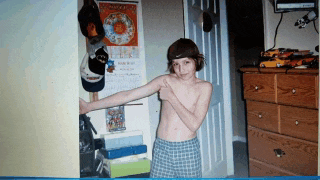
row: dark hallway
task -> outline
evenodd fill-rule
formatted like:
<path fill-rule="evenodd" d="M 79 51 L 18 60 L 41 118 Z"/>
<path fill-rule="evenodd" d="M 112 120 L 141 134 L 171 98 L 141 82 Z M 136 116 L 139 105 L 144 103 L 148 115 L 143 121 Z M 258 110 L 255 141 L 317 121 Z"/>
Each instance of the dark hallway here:
<path fill-rule="evenodd" d="M 238 178 L 243 178 L 248 177 L 248 170 L 249 166 L 248 161 L 248 157 L 246 127 L 245 100 L 243 100 L 242 83 L 242 75 L 239 70 L 241 66 L 254 66 L 259 64 L 259 56 L 261 51 L 264 51 L 264 36 L 263 15 L 262 0 L 227 0 L 228 26 L 229 33 L 230 57 L 232 80 L 232 96 L 236 98 L 232 99 L 233 106 L 232 108 L 233 120 L 234 137 L 236 137 L 233 142 L 234 154 L 234 160 L 235 172 L 233 177 Z"/>

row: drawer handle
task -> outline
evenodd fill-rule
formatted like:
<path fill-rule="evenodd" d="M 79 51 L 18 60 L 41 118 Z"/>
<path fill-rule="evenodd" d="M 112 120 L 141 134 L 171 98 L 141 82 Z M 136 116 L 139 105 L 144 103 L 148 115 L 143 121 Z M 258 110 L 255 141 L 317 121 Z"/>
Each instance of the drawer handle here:
<path fill-rule="evenodd" d="M 299 123 L 298 119 L 297 121 L 296 119 L 295 124 L 298 125 Z"/>
<path fill-rule="evenodd" d="M 294 87 L 292 90 L 292 94 L 295 94 L 296 93 L 296 89 Z"/>
<path fill-rule="evenodd" d="M 280 158 L 281 157 L 286 154 L 285 153 L 285 152 L 280 149 L 274 149 L 275 155 Z"/>
<path fill-rule="evenodd" d="M 255 86 L 255 90 L 259 90 L 259 87 L 257 86 Z"/>
<path fill-rule="evenodd" d="M 258 116 L 261 120 L 262 117 L 262 114 L 258 114 Z"/>

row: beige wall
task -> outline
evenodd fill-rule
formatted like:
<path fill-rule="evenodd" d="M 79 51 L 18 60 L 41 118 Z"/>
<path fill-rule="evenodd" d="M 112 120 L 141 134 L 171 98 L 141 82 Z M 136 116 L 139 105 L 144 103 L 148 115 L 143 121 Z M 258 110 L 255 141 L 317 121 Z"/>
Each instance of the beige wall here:
<path fill-rule="evenodd" d="M 0 111 L 1 115 L 0 128 L 0 160 L 1 164 L 0 176 L 79 177 L 78 108 L 78 101 L 79 93 L 85 93 L 83 89 L 79 88 L 80 83 L 78 66 L 85 52 L 85 43 L 78 26 L 77 15 L 80 5 L 75 1 L 58 0 L 57 1 L 40 1 L 6 1 L 0 3 L 1 17 L 1 45 L 0 54 L 1 60 L 0 73 L 0 97 L 1 103 Z M 183 36 L 182 1 L 178 0 L 154 1 L 142 1 L 145 31 L 145 41 L 147 81 L 166 72 L 166 49 L 175 40 Z M 154 139 L 157 124 L 159 101 L 153 96 L 150 117 L 152 139 Z"/>
<path fill-rule="evenodd" d="M 319 34 L 315 31 L 314 27 L 313 22 L 309 23 L 305 28 L 300 29 L 294 25 L 297 20 L 301 18 L 309 12 L 305 11 L 297 11 L 295 12 L 283 13 L 283 18 L 281 23 L 278 29 L 276 44 L 275 48 L 288 48 L 304 50 L 309 50 L 315 53 L 313 54 L 319 54 L 315 50 L 315 46 L 319 45 Z M 276 28 L 280 19 L 281 15 L 280 13 L 274 13 L 273 6 L 269 0 L 263 0 L 264 12 L 264 18 L 265 40 L 265 48 L 266 50 L 270 48 L 274 45 L 274 37 Z M 319 18 L 315 21 L 316 25 L 319 31 Z"/>
<path fill-rule="evenodd" d="M 48 1 L 16 1 L 0 1 L 0 8 L 1 13 L 0 24 L 1 34 L 0 55 L 1 59 L 0 64 L 0 115 L 0 176 L 41 176 L 70 177 L 79 177 L 78 108 L 78 65 L 77 19 L 77 1 L 62 0 Z"/>

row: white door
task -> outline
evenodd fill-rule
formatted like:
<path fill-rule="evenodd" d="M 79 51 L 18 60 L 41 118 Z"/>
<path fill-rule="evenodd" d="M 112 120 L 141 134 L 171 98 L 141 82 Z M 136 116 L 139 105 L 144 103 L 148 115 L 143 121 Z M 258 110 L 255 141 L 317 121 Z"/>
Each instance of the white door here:
<path fill-rule="evenodd" d="M 214 87 L 214 90 L 207 116 L 198 132 L 198 136 L 201 145 L 202 161 L 202 172 L 204 178 L 219 177 L 224 177 L 234 174 L 233 156 L 232 135 L 231 95 L 230 84 L 230 73 L 229 60 L 228 39 L 225 0 L 184 0 L 184 10 L 185 32 L 186 38 L 190 38 L 198 45 L 199 49 L 205 56 L 206 62 L 207 64 L 204 69 L 197 73 L 198 77 L 212 83 Z M 203 12 L 209 13 L 213 23 L 212 28 L 209 32 L 204 32 L 202 26 L 203 16 Z"/>

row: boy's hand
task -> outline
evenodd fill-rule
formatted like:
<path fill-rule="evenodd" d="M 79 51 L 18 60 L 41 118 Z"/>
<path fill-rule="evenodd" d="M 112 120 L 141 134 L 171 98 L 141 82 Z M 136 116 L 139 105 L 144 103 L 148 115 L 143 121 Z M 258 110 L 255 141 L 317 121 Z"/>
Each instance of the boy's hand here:
<path fill-rule="evenodd" d="M 83 100 L 84 99 L 79 98 L 79 114 L 85 114 L 89 112 L 90 111 L 88 105 L 88 103 Z"/>
<path fill-rule="evenodd" d="M 163 81 L 165 85 L 165 87 L 161 87 L 160 91 L 159 92 L 161 101 L 162 100 L 170 101 L 173 97 L 174 98 L 175 95 L 171 87 L 167 82 L 165 78 L 164 81 Z"/>

